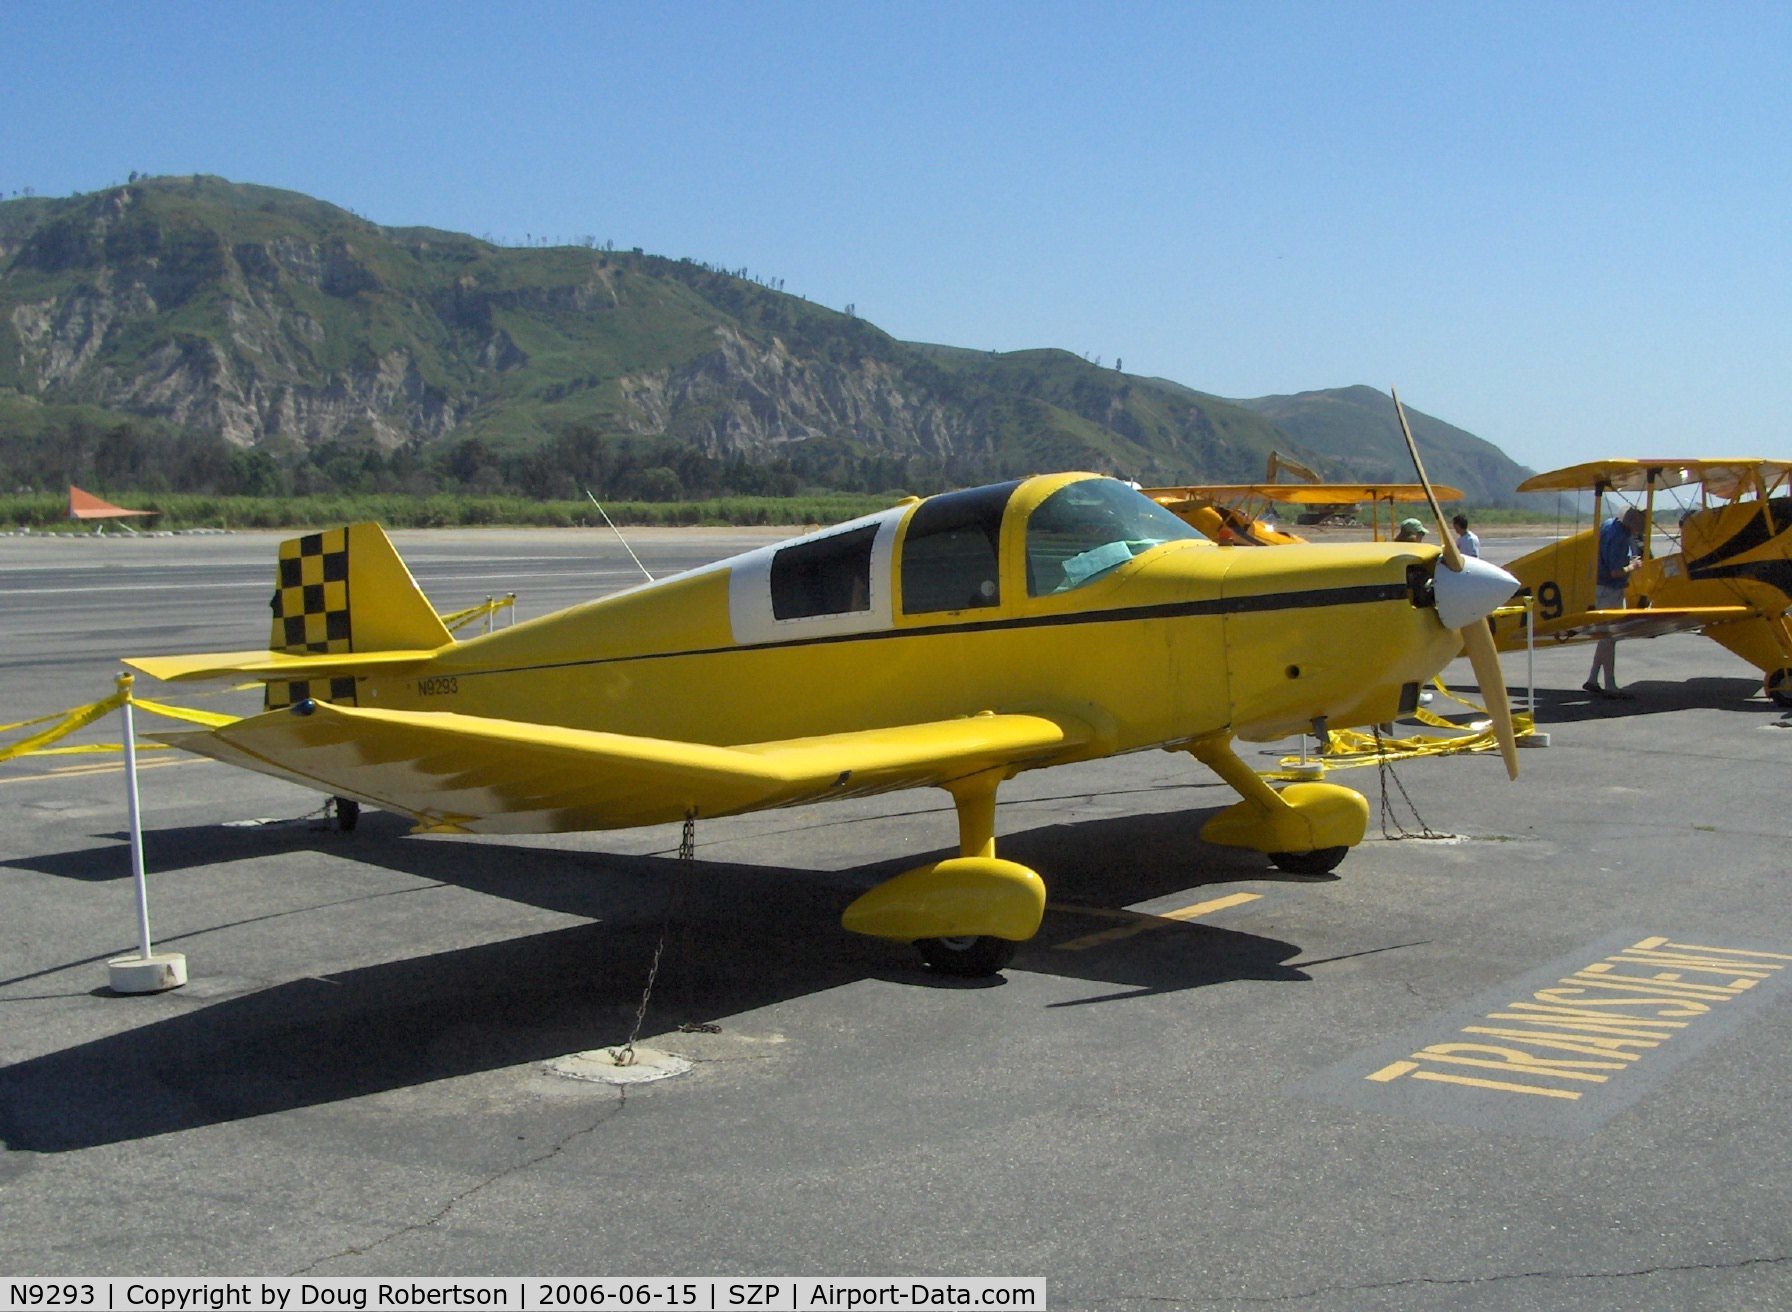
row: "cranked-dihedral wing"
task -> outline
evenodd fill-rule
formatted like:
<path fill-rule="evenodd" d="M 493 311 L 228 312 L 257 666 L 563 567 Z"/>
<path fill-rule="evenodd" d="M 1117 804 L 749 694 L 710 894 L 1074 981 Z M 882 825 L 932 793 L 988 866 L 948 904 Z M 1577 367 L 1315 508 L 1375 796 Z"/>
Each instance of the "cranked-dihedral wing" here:
<path fill-rule="evenodd" d="M 214 731 L 165 734 L 162 740 L 204 755 L 410 815 L 426 829 L 492 833 L 563 832 L 638 826 L 922 786 L 948 787 L 979 774 L 1063 760 L 1091 739 L 1090 729 L 1069 717 L 988 713 L 943 721 L 731 746 L 667 740 L 442 712 L 376 710 L 308 703 L 292 711 L 269 712 Z"/>

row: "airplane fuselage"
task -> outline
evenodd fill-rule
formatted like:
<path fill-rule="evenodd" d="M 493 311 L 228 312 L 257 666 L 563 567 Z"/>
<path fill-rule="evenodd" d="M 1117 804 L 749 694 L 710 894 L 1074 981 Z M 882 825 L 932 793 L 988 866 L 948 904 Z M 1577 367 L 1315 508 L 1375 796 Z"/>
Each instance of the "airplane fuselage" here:
<path fill-rule="evenodd" d="M 909 553 L 926 551 L 908 506 L 457 644 L 420 669 L 360 680 L 359 705 L 394 710 L 434 710 L 713 744 L 752 743 L 994 711 L 1040 711 L 1080 716 L 1098 731 L 1090 755 L 1171 743 L 1219 732 L 1265 740 L 1303 729 L 1318 715 L 1339 726 L 1392 719 L 1406 686 L 1433 675 L 1460 647 L 1427 606 L 1435 547 L 1295 546 L 1272 552 L 1225 551 L 1191 537 L 1156 542 L 1090 578 L 1043 582 L 1040 573 L 1065 567 L 1042 543 L 1033 515 L 1075 479 L 1058 477 L 1023 482 L 987 518 L 990 552 L 955 580 L 952 568 L 918 570 Z M 830 542 L 851 560 L 839 579 L 825 577 Z M 824 573 L 803 575 L 805 555 L 821 560 Z"/>

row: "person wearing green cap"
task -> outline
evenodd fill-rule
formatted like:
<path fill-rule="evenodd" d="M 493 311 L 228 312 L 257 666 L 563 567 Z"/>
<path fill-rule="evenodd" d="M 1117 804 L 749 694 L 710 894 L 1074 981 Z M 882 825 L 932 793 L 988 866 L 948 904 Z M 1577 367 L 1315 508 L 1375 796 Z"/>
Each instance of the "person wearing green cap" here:
<path fill-rule="evenodd" d="M 1407 518 L 1400 522 L 1394 541 L 1399 542 L 1415 542 L 1422 541 L 1426 535 L 1426 530 L 1422 523 L 1415 518 Z"/>

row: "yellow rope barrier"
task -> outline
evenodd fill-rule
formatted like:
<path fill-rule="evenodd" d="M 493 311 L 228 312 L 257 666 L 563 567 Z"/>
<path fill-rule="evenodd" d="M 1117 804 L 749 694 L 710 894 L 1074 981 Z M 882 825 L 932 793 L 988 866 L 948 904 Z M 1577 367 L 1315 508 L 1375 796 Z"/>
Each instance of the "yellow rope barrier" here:
<path fill-rule="evenodd" d="M 445 627 L 452 632 L 456 631 L 487 615 L 494 615 L 501 610 L 515 605 L 517 595 L 512 593 L 502 597 L 488 598 L 485 602 L 450 613 L 442 614 L 440 618 Z"/>
<path fill-rule="evenodd" d="M 1464 726 L 1421 707 L 1411 717 L 1430 728 L 1450 731 L 1450 736 L 1414 735 L 1397 738 L 1348 729 L 1332 731 L 1320 759 L 1327 770 L 1351 768 L 1422 757 L 1486 751 L 1498 748 L 1490 720 Z M 1474 712 L 1485 714 L 1484 709 L 1448 691 L 1439 676 L 1432 681 L 1437 692 Z M 1513 714 L 1514 732 L 1520 738 L 1534 731 L 1533 717 L 1523 714 Z M 1298 757 L 1283 757 L 1280 763 L 1285 772 L 1301 763 Z M 1278 771 L 1270 777 L 1303 778 Z"/>
<path fill-rule="evenodd" d="M 11 724 L 0 725 L 0 734 L 47 724 L 51 727 L 0 749 L 0 762 L 28 755 L 71 755 L 122 752 L 123 743 L 103 743 L 55 747 L 51 745 L 92 723 L 122 706 L 127 698 L 140 710 L 167 718 L 215 728 L 234 722 L 241 717 L 133 698 L 126 689 L 94 703 Z M 140 744 L 141 750 L 166 748 L 164 744 Z"/>

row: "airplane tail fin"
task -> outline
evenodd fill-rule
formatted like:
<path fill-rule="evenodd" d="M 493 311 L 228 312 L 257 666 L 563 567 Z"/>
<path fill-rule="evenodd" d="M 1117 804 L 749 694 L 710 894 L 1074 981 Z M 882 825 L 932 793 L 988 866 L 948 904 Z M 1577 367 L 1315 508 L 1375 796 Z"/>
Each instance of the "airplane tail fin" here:
<path fill-rule="evenodd" d="M 372 522 L 292 538 L 280 544 L 268 650 L 300 658 L 403 651 L 433 651 L 454 641 L 380 526 Z M 355 681 L 351 674 L 324 678 L 269 681 L 266 708 L 276 709 L 309 699 L 355 705 Z"/>

